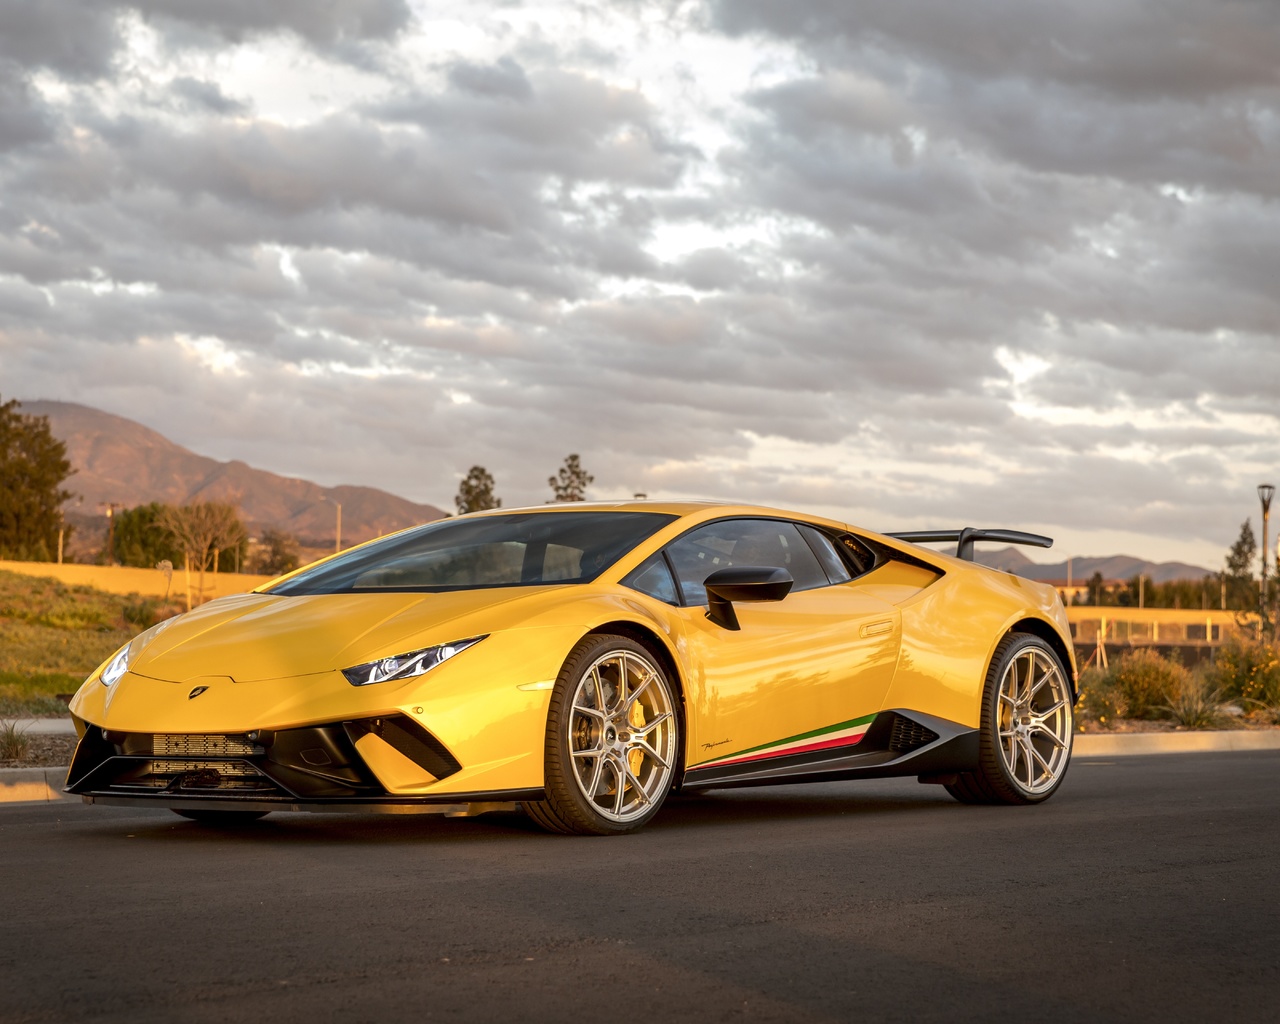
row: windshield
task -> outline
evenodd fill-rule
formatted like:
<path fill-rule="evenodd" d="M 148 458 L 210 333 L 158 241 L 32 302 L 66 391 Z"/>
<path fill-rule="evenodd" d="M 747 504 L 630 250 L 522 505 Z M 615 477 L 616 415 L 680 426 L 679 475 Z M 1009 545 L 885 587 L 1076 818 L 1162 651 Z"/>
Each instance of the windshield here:
<path fill-rule="evenodd" d="M 446 519 L 350 551 L 267 590 L 268 594 L 301 595 L 378 591 L 427 592 L 590 582 L 632 548 L 677 517 L 665 514 L 641 512 L 563 512 L 502 514 L 473 519 Z"/>

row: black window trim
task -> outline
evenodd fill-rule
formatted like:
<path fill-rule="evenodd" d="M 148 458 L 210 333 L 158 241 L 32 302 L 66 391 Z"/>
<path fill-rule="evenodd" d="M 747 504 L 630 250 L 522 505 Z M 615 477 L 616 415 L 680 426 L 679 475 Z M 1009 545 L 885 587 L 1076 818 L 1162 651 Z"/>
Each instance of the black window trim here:
<path fill-rule="evenodd" d="M 837 584 L 831 583 L 828 575 L 828 586 L 836 586 L 855 581 L 883 563 L 870 544 L 850 531 L 841 531 L 856 539 L 876 556 L 876 562 L 872 569 L 861 571 L 851 564 L 843 552 L 842 546 L 830 530 L 818 525 L 801 520 L 782 516 L 756 515 L 725 515 L 699 523 L 664 543 L 660 551 L 666 562 L 675 584 L 681 607 L 703 607 L 688 604 L 677 572 L 668 552 L 670 547 L 694 531 L 716 523 L 735 521 L 749 521 L 784 522 L 795 526 L 825 576 L 827 575 L 817 554 L 799 526 L 804 525 L 823 533 L 833 540 L 834 546 L 851 573 L 851 579 Z"/>

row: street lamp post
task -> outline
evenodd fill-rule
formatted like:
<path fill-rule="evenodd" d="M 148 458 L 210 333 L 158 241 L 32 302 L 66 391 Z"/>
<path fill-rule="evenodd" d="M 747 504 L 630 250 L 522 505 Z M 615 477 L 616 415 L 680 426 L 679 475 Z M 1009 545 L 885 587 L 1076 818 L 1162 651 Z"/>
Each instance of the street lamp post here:
<path fill-rule="evenodd" d="M 1268 545 L 1269 513 L 1271 502 L 1275 492 L 1275 486 L 1270 484 L 1262 484 L 1257 487 L 1257 491 L 1262 507 L 1261 579 L 1260 584 L 1259 607 L 1260 616 L 1263 623 L 1267 621 L 1267 567 Z"/>
<path fill-rule="evenodd" d="M 334 499 L 325 496 L 321 496 L 320 500 L 329 502 L 334 505 L 336 510 L 335 533 L 335 554 L 341 552 L 342 504 Z"/>

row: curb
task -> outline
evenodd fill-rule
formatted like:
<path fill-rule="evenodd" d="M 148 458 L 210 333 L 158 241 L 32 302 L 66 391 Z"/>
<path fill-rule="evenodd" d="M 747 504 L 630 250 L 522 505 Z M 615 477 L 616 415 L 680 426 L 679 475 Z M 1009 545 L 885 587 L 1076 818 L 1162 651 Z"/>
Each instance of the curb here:
<path fill-rule="evenodd" d="M 47 803 L 80 799 L 76 796 L 63 793 L 62 789 L 69 769 L 62 767 L 32 768 L 0 769 L 0 804 L 15 803 Z"/>
<path fill-rule="evenodd" d="M 1161 733 L 1075 734 L 1073 741 L 1073 755 L 1084 758 L 1162 754 L 1272 750 L 1280 750 L 1280 729 L 1274 730 L 1235 730 Z"/>
<path fill-rule="evenodd" d="M 76 731 L 74 723 L 71 718 L 20 718 L 16 719 L 0 718 L 0 724 L 13 725 L 17 732 L 28 735 L 75 735 Z"/>

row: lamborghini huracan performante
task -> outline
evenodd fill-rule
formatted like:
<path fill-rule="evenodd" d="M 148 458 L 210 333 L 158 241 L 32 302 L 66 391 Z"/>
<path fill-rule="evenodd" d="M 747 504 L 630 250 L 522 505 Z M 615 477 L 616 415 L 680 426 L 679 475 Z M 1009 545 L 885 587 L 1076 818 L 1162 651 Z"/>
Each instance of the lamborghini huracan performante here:
<path fill-rule="evenodd" d="M 1005 530 L 964 530 L 888 535 L 798 513 L 726 504 L 636 501 L 489 511 L 427 524 L 347 550 L 242 595 L 218 599 L 143 632 L 90 676 L 70 703 L 80 736 L 66 788 L 92 802 L 163 807 L 205 822 L 239 823 L 278 810 L 475 813 L 519 807 L 548 830 L 579 834 L 629 833 L 650 821 L 673 791 L 913 775 L 969 803 L 1031 804 L 1047 799 L 1061 784 L 1071 753 L 1076 670 L 1066 615 L 1053 588 L 973 563 L 973 543 L 988 540 L 1048 546 L 1049 539 Z M 922 546 L 929 542 L 955 542 L 955 556 Z"/>

